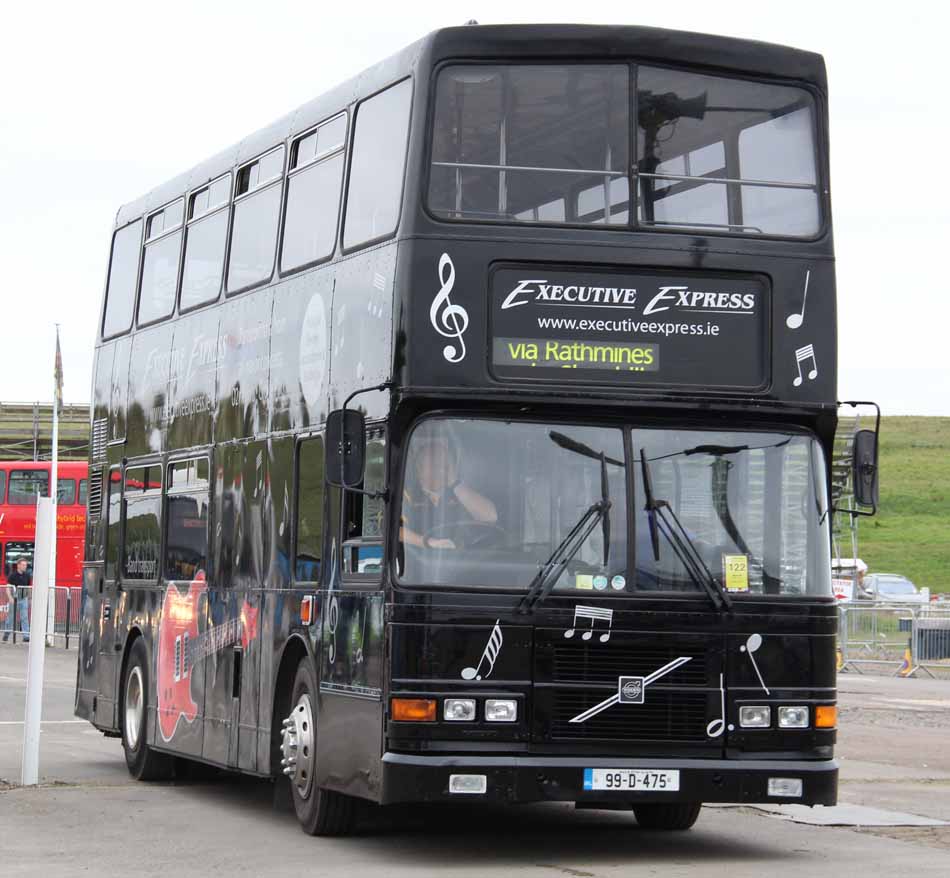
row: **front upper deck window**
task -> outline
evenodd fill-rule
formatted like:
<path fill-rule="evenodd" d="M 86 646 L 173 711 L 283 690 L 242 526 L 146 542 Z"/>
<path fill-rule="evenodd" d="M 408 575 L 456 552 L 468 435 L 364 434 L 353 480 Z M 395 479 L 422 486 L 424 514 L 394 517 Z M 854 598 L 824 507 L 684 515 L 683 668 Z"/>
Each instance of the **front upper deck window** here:
<path fill-rule="evenodd" d="M 637 71 L 637 110 L 639 199 L 638 220 L 642 226 L 692 228 L 787 236 L 814 236 L 821 229 L 814 131 L 814 100 L 804 89 L 642 66 Z"/>
<path fill-rule="evenodd" d="M 805 89 L 649 67 L 615 64 L 607 65 L 458 65 L 445 68 L 438 77 L 428 204 L 435 216 L 451 220 L 683 229 L 756 235 L 815 236 L 821 227 L 813 97 Z M 629 142 L 635 125 L 636 144 Z"/>
<path fill-rule="evenodd" d="M 494 220 L 517 222 L 626 224 L 628 220 L 629 124 L 629 67 L 618 65 L 534 66 L 452 66 L 442 71 L 438 78 L 429 206 L 434 213 L 447 219 Z"/>

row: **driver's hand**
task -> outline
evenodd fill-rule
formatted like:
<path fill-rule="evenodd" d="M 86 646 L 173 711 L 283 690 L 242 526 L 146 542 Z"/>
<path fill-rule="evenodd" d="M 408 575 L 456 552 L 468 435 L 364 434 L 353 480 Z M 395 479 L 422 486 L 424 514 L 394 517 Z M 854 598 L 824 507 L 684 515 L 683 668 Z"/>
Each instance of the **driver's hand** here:
<path fill-rule="evenodd" d="M 456 547 L 455 543 L 450 538 L 436 538 L 427 540 L 427 546 L 432 548 L 449 549 L 455 549 Z"/>

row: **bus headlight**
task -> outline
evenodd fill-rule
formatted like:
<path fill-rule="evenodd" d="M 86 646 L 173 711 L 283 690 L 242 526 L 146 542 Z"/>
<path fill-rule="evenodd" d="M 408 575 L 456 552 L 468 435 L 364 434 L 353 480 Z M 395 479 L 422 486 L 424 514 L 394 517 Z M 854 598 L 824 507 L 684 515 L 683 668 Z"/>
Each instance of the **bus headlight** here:
<path fill-rule="evenodd" d="M 768 728 L 771 724 L 771 708 L 767 706 L 741 706 L 739 712 L 739 719 L 740 727 L 745 728 Z"/>
<path fill-rule="evenodd" d="M 806 706 L 780 706 L 778 709 L 778 723 L 780 728 L 807 728 L 809 724 L 809 708 Z"/>
<path fill-rule="evenodd" d="M 446 721 L 471 721 L 475 719 L 476 707 L 475 699 L 465 699 L 449 698 L 444 700 L 443 717 Z"/>
<path fill-rule="evenodd" d="M 515 722 L 517 719 L 517 701 L 512 699 L 488 699 L 485 703 L 485 720 L 489 722 Z"/>

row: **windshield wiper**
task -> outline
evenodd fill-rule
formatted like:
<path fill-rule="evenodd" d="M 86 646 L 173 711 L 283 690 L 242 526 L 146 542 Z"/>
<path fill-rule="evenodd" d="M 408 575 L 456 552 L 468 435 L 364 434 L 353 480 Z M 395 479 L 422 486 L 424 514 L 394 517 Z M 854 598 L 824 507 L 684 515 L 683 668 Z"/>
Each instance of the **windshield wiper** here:
<path fill-rule="evenodd" d="M 655 562 L 659 560 L 659 533 L 662 533 L 673 551 L 697 586 L 705 590 L 715 608 L 719 610 L 732 608 L 732 601 L 729 595 L 721 588 L 700 554 L 693 541 L 668 502 L 654 498 L 648 459 L 644 448 L 640 449 L 644 491 L 646 502 L 645 508 L 650 524 L 650 534 Z"/>
<path fill-rule="evenodd" d="M 601 499 L 588 507 L 571 530 L 557 546 L 549 557 L 539 569 L 518 606 L 518 612 L 527 613 L 546 599 L 569 562 L 575 557 L 598 524 L 602 524 L 604 568 L 608 565 L 609 555 L 610 527 L 609 510 L 611 505 L 606 467 L 607 461 L 623 466 L 623 462 L 611 460 L 606 455 L 553 430 L 549 435 L 553 442 L 566 449 L 600 461 L 601 467 Z"/>

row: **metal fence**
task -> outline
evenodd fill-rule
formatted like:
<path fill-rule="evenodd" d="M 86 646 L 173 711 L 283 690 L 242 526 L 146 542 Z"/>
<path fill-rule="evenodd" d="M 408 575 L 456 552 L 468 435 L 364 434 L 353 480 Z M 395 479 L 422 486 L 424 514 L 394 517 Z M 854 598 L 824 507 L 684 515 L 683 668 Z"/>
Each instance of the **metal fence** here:
<path fill-rule="evenodd" d="M 32 602 L 32 586 L 12 588 L 16 598 L 11 597 L 11 586 L 0 584 L 0 642 L 29 642 Z M 52 590 L 50 602 L 54 609 L 53 618 L 53 630 L 46 632 L 57 645 L 61 644 L 68 649 L 70 645 L 70 639 L 78 636 L 81 607 L 81 587 L 77 585 L 57 585 Z"/>
<path fill-rule="evenodd" d="M 911 677 L 921 670 L 933 677 L 936 670 L 950 672 L 950 606 L 937 606 L 933 604 L 904 604 L 889 602 L 856 601 L 840 604 L 839 645 L 840 656 L 839 671 L 860 671 L 869 666 L 879 669 L 892 668 L 895 674 Z"/>

